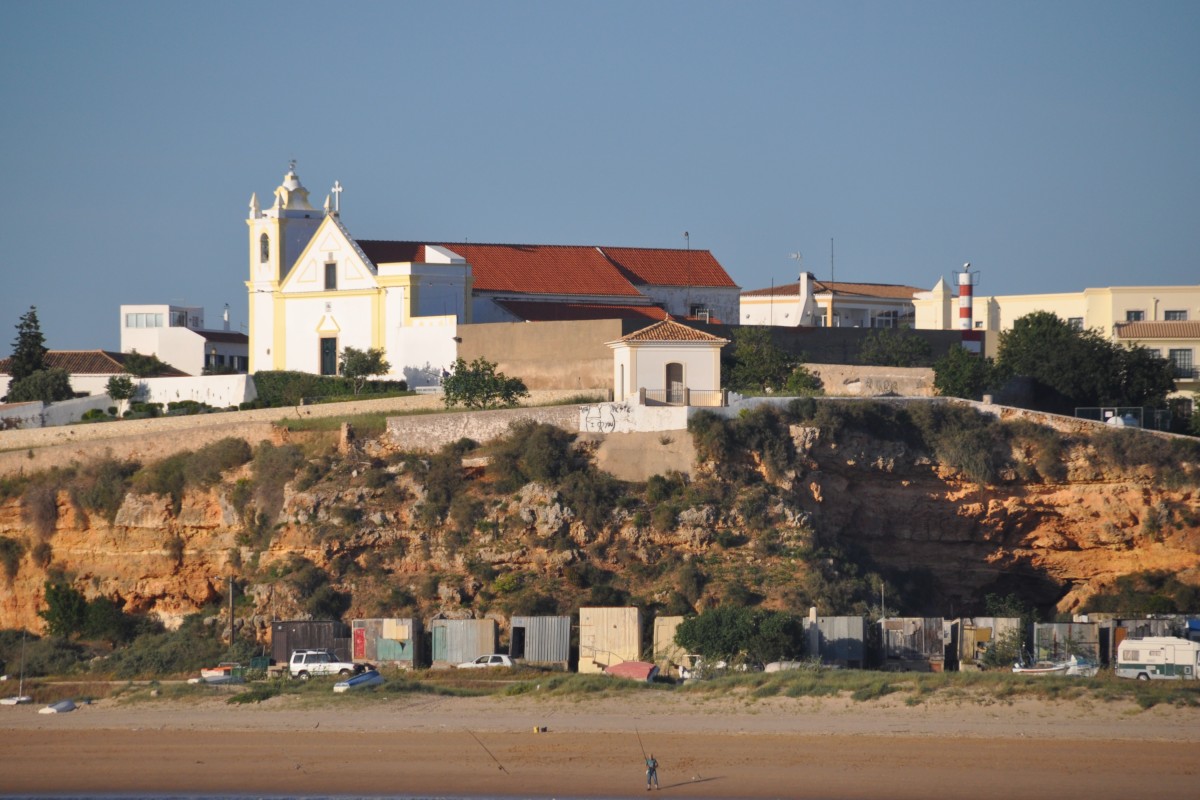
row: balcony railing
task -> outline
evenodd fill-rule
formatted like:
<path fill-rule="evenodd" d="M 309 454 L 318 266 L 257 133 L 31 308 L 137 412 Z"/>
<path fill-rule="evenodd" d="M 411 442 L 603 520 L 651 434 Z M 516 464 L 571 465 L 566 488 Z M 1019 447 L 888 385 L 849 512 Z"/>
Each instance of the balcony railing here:
<path fill-rule="evenodd" d="M 721 407 L 727 404 L 726 392 L 722 390 L 705 390 L 684 388 L 675 390 L 639 390 L 639 396 L 642 404 L 648 406 L 660 406 L 664 405 L 706 407 Z"/>
<path fill-rule="evenodd" d="M 1178 366 L 1174 368 L 1174 376 L 1177 381 L 1191 381 L 1200 380 L 1200 368 L 1184 366 Z"/>

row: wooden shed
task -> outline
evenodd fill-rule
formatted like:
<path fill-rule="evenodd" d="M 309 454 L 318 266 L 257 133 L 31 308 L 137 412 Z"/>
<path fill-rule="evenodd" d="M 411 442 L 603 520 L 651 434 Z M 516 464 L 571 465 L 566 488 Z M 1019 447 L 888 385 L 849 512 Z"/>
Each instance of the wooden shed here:
<path fill-rule="evenodd" d="M 679 677 L 679 668 L 686 664 L 684 656 L 688 655 L 683 648 L 675 643 L 675 635 L 679 626 L 684 620 L 684 616 L 659 616 L 654 619 L 652 644 L 653 652 L 652 662 L 659 666 L 660 674 L 675 677 Z"/>
<path fill-rule="evenodd" d="M 1069 622 L 1061 623 L 1034 623 L 1032 646 L 1035 660 L 1053 662 L 1063 661 L 1073 655 L 1087 659 L 1098 665 L 1100 661 L 1099 636 L 1099 624 L 1092 622 L 1083 623 Z"/>
<path fill-rule="evenodd" d="M 583 674 L 604 672 L 605 667 L 625 661 L 635 661 L 641 658 L 642 626 L 640 610 L 635 607 L 580 608 L 579 672 Z"/>
<path fill-rule="evenodd" d="M 326 650 L 335 654 L 339 660 L 347 661 L 351 660 L 350 629 L 344 622 L 333 620 L 287 620 L 273 622 L 271 628 L 272 659 L 278 664 L 287 664 L 293 651 L 304 649 Z"/>
<path fill-rule="evenodd" d="M 946 659 L 947 629 L 942 618 L 906 618 L 892 617 L 880 621 L 884 669 L 912 671 L 926 671 L 939 672 L 943 671 Z"/>

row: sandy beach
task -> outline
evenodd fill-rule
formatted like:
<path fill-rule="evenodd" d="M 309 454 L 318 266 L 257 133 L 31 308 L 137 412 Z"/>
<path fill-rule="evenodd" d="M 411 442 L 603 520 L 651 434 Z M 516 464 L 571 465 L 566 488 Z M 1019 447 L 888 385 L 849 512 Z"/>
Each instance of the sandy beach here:
<path fill-rule="evenodd" d="M 522 697 L 451 698 L 421 695 L 338 698 L 277 697 L 258 705 L 230 706 L 223 698 L 135 703 L 104 700 L 63 715 L 39 715 L 36 706 L 0 707 L 3 794 L 134 793 L 294 795 L 311 794 L 560 797 L 625 797 L 645 794 L 642 745 L 660 760 L 661 793 L 679 797 L 902 798 L 1126 798 L 1152 791 L 1154 798 L 1195 798 L 1200 792 L 1200 709 L 1163 707 L 1144 710 L 1125 702 L 935 701 L 912 706 L 894 697 L 862 703 L 841 699 L 711 699 L 681 694 L 640 693 L 596 700 Z"/>

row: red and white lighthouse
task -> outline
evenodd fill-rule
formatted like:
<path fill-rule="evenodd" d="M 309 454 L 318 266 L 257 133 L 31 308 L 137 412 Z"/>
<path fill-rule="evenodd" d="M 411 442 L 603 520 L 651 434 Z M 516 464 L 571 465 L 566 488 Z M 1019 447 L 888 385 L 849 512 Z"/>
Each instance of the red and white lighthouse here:
<path fill-rule="evenodd" d="M 981 332 L 975 330 L 973 318 L 973 289 L 977 273 L 972 273 L 968 262 L 963 265 L 963 271 L 957 274 L 957 280 L 959 292 L 958 303 L 958 328 L 962 335 L 962 345 L 969 351 L 976 354 L 982 353 L 982 339 Z"/>

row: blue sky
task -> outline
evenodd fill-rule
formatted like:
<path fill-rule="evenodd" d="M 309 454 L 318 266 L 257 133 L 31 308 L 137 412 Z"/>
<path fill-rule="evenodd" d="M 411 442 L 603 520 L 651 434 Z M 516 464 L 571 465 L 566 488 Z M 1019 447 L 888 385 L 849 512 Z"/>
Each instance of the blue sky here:
<path fill-rule="evenodd" d="M 0 32 L 0 260 L 0 354 L 9 352 L 19 315 L 34 304 L 51 348 L 118 348 L 120 303 L 155 302 L 203 305 L 214 328 L 227 301 L 236 327 L 246 323 L 247 207 L 251 192 L 268 201 L 292 158 L 317 207 L 336 179 L 343 183 L 342 220 L 358 238 L 676 247 L 708 248 L 747 290 L 796 279 L 795 250 L 818 277 L 829 278 L 832 238 L 838 279 L 930 286 L 968 260 L 982 273 L 977 295 L 1074 290 L 1089 286 L 1200 283 L 1200 2 L 962 2 L 246 3 L 2 2 Z"/>

